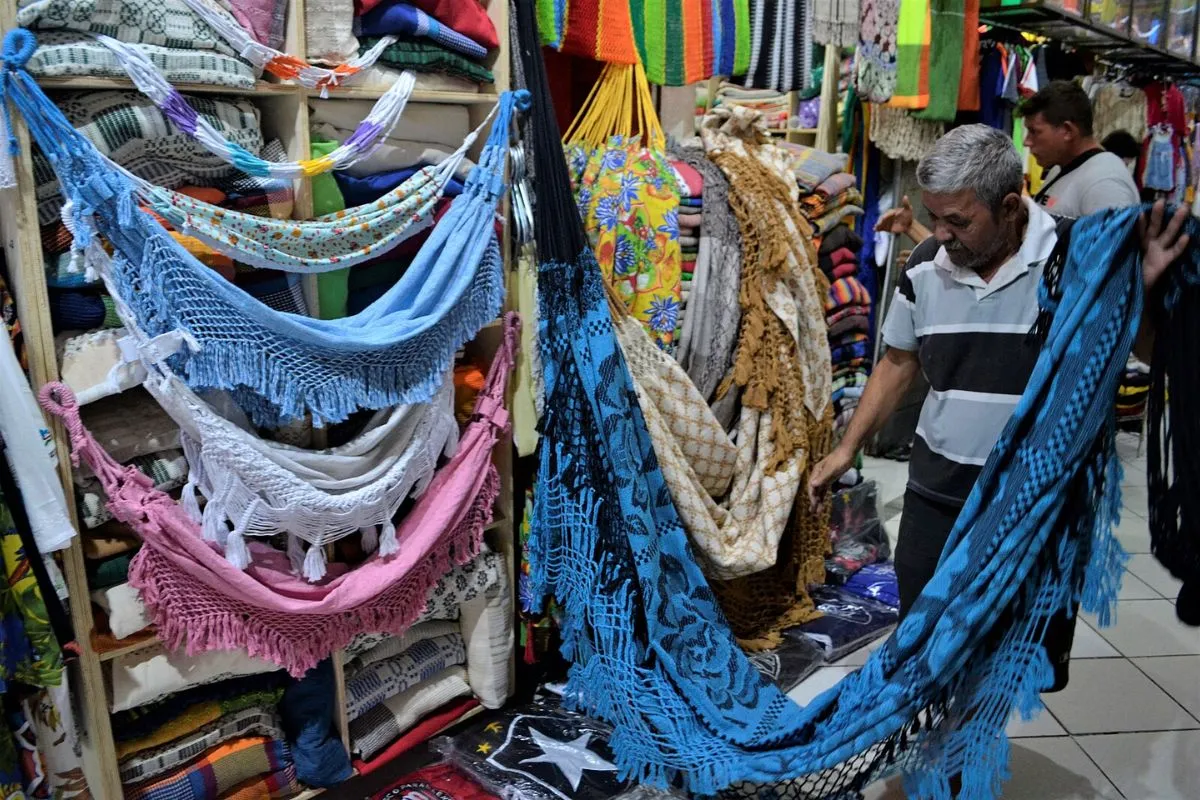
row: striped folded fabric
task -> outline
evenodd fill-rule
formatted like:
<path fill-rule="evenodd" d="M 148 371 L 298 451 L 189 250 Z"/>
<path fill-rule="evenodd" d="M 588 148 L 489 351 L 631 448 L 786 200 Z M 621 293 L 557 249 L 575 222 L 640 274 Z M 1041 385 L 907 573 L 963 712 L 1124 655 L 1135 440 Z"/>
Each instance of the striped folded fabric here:
<path fill-rule="evenodd" d="M 287 742 L 263 736 L 248 736 L 215 746 L 187 766 L 154 779 L 125 787 L 125 800 L 198 800 L 217 797 L 256 777 L 278 773 L 293 762 Z"/>
<path fill-rule="evenodd" d="M 227 714 L 191 733 L 162 745 L 137 752 L 120 761 L 120 777 L 123 784 L 133 784 L 144 781 L 185 765 L 215 746 L 231 740 L 249 736 L 257 736 L 280 740 L 284 738 L 278 715 L 274 706 L 257 705 Z"/>
<path fill-rule="evenodd" d="M 475 61 L 431 41 L 407 40 L 399 40 L 387 47 L 380 56 L 379 61 L 388 66 L 400 69 L 408 69 L 418 72 L 433 72 L 461 77 L 479 83 L 491 83 L 495 81 L 492 71 Z M 360 53 L 365 52 L 378 42 L 378 37 L 363 37 L 360 43 Z"/>

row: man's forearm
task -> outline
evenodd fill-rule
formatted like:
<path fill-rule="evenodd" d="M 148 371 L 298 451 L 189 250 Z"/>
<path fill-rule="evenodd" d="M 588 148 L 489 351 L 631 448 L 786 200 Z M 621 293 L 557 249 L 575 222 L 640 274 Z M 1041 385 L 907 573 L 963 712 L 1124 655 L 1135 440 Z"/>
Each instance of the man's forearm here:
<path fill-rule="evenodd" d="M 857 450 L 878 431 L 892 414 L 912 384 L 919 369 L 919 363 L 914 354 L 903 351 L 890 350 L 875 367 L 840 445 L 850 450 Z"/>

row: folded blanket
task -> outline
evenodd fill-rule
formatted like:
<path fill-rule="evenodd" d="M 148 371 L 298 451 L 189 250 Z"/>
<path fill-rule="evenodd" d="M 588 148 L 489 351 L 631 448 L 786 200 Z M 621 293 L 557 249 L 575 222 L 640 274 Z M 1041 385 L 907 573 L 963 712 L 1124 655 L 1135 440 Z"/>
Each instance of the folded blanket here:
<path fill-rule="evenodd" d="M 850 314 L 841 318 L 836 322 L 830 325 L 828 331 L 830 341 L 839 340 L 847 334 L 857 332 L 865 332 L 869 331 L 869 314 Z"/>
<path fill-rule="evenodd" d="M 221 796 L 221 800 L 273 800 L 292 797 L 299 794 L 304 787 L 299 781 L 295 765 L 290 763 L 274 773 L 257 776 L 248 780 Z"/>
<path fill-rule="evenodd" d="M 853 174 L 843 172 L 832 175 L 816 187 L 815 193 L 824 198 L 829 198 L 839 195 L 848 190 L 857 188 L 857 179 Z"/>
<path fill-rule="evenodd" d="M 858 264 L 851 262 L 837 265 L 830 274 L 830 278 L 833 280 L 849 277 L 855 277 L 858 273 Z"/>
<path fill-rule="evenodd" d="M 461 633 L 454 633 L 418 642 L 400 655 L 364 666 L 346 680 L 347 719 L 353 721 L 386 699 L 406 691 L 421 682 L 441 673 L 448 668 L 465 662 L 465 644 Z"/>
<path fill-rule="evenodd" d="M 829 255 L 842 248 L 848 249 L 853 253 L 858 253 L 863 245 L 863 239 L 846 225 L 839 225 L 827 232 L 822 238 L 818 252 L 823 255 Z"/>
<path fill-rule="evenodd" d="M 870 304 L 856 304 L 852 303 L 848 305 L 837 306 L 835 310 L 826 313 L 826 323 L 828 327 L 832 327 L 841 320 L 849 316 L 869 315 L 870 311 Z"/>
<path fill-rule="evenodd" d="M 359 177 L 339 171 L 333 173 L 346 205 L 350 207 L 368 204 L 377 200 L 394 189 L 418 171 L 424 165 L 419 164 L 381 173 Z M 462 193 L 463 185 L 461 181 L 451 178 L 445 186 L 444 197 L 454 197 Z"/>
<path fill-rule="evenodd" d="M 485 7 L 475 0 L 409 0 L 410 4 L 424 11 L 443 24 L 464 35 L 488 49 L 496 49 L 499 45 L 499 40 L 495 26 L 488 14 Z M 356 14 L 363 15 L 377 7 L 390 5 L 397 0 L 354 0 Z"/>
<path fill-rule="evenodd" d="M 470 695 L 471 691 L 466 679 L 466 674 L 462 667 L 454 666 L 436 676 L 384 701 L 350 723 L 350 736 L 354 753 L 361 759 L 370 759 L 386 747 L 425 716 L 440 707 L 458 698 Z"/>
<path fill-rule="evenodd" d="M 174 48 L 215 51 L 231 57 L 236 55 L 228 43 L 181 0 L 23 0 L 18 3 L 17 24 L 40 32 L 52 30 L 69 30 L 84 33 L 102 33 L 125 42 L 157 45 Z"/>
<path fill-rule="evenodd" d="M 112 298 L 105 292 L 80 290 L 56 290 L 49 293 L 49 302 L 51 315 L 52 329 L 55 334 L 65 331 L 86 330 L 96 328 L 118 328 L 122 325 Z"/>
<path fill-rule="evenodd" d="M 388 133 L 386 139 L 424 142 L 445 147 L 452 151 L 458 148 L 472 129 L 467 107 L 432 103 L 410 102 L 395 127 Z M 353 131 L 370 112 L 373 105 L 372 101 L 338 100 L 334 101 L 312 101 L 309 120 L 314 124 L 327 124 L 339 129 Z M 396 165 L 396 168 L 410 165 Z"/>
<path fill-rule="evenodd" d="M 91 404 L 82 409 L 81 416 L 86 427 L 117 462 L 125 463 L 141 457 L 180 448 L 179 427 L 144 389 L 124 393 L 118 398 L 107 398 Z M 91 471 L 80 468 L 75 474 L 76 486 L 84 486 L 84 479 L 91 476 Z"/>
<path fill-rule="evenodd" d="M 218 185 L 225 194 L 224 200 L 218 202 L 226 207 L 250 214 L 277 219 L 291 219 L 294 207 L 294 189 L 291 181 L 267 176 L 258 177 L 240 174 L 218 181 Z M 260 155 L 265 161 L 279 162 L 287 159 L 286 151 L 279 140 L 273 139 L 264 145 Z"/>
<path fill-rule="evenodd" d="M 110 558 L 135 551 L 142 542 L 127 524 L 114 521 L 101 526 L 94 530 L 80 532 L 86 559 L 95 560 Z"/>
<path fill-rule="evenodd" d="M 195 732 L 225 716 L 245 709 L 257 707 L 275 709 L 283 696 L 283 676 L 279 672 L 233 679 L 222 683 L 205 685 L 176 695 L 168 700 L 118 713 L 113 715 L 114 733 L 118 760 L 122 760 L 136 753 L 164 745 Z"/>
<path fill-rule="evenodd" d="M 85 563 L 88 579 L 88 586 L 95 590 L 106 589 L 127 582 L 129 565 L 132 559 L 132 554 L 124 554 L 97 562 L 89 561 Z"/>
<path fill-rule="evenodd" d="M 278 714 L 273 706 L 256 705 L 229 713 L 178 738 L 164 744 L 139 751 L 120 760 L 120 775 L 122 783 L 131 784 L 146 780 L 185 765 L 211 748 L 234 739 L 256 736 L 279 740 L 284 738 Z"/>
<path fill-rule="evenodd" d="M 406 3 L 394 3 L 377 7 L 362 15 L 358 21 L 361 34 L 367 36 L 396 35 L 427 38 L 449 49 L 474 59 L 484 59 L 487 55 L 487 48 L 431 17 L 423 11 Z"/>
<path fill-rule="evenodd" d="M 833 154 L 802 145 L 790 143 L 782 144 L 789 152 L 792 168 L 801 189 L 806 192 L 810 192 L 834 174 L 847 171 L 848 157 L 844 154 Z"/>
<path fill-rule="evenodd" d="M 869 307 L 871 302 L 870 296 L 866 289 L 856 277 L 847 277 L 833 281 L 824 302 L 824 308 L 828 318 L 829 313 L 843 307 L 851 305 Z"/>
<path fill-rule="evenodd" d="M 159 648 L 116 658 L 112 663 L 111 700 L 110 707 L 112 711 L 128 710 L 201 685 L 220 682 L 232 677 L 277 671 L 280 667 L 261 659 L 253 658 L 240 651 L 207 651 L 191 657 L 180 651 L 170 652 Z"/>
<path fill-rule="evenodd" d="M 433 145 L 427 142 L 394 139 L 387 139 L 373 150 L 371 154 L 342 171 L 347 175 L 358 177 L 366 177 L 420 164 L 439 164 L 449 158 L 455 149 Z M 312 132 L 315 137 L 326 140 L 343 141 L 352 135 L 353 131 L 323 123 L 313 126 Z M 460 180 L 465 178 L 474 164 L 470 159 L 463 159 L 456 173 Z"/>
<path fill-rule="evenodd" d="M 112 50 L 86 34 L 63 31 L 41 31 L 37 36 L 38 46 L 26 68 L 36 77 L 95 77 L 128 78 L 127 72 Z M 204 84 L 240 89 L 253 89 L 257 77 L 249 64 L 237 57 L 210 50 L 180 49 L 149 44 L 134 44 L 136 48 L 153 63 L 171 84 Z"/>
<path fill-rule="evenodd" d="M 283 47 L 285 31 L 288 0 L 226 0 L 234 16 L 253 37 L 256 41 L 276 49 Z"/>
<path fill-rule="evenodd" d="M 285 741 L 262 736 L 248 736 L 218 745 L 187 766 L 159 777 L 138 784 L 125 786 L 125 800 L 166 800 L 215 798 L 256 776 L 272 774 L 285 768 L 291 761 L 291 754 Z"/>
<path fill-rule="evenodd" d="M 66 92 L 56 97 L 56 102 L 71 124 L 104 155 L 149 182 L 170 188 L 187 184 L 210 185 L 238 171 L 223 158 L 213 153 L 167 119 L 165 113 L 140 93 L 128 91 Z M 188 97 L 190 104 L 219 133 L 257 156 L 264 149 L 258 108 L 247 98 L 229 98 L 205 95 Z M 57 175 L 41 151 L 34 149 L 33 166 L 40 225 L 50 224 L 57 219 L 62 202 Z"/>
<path fill-rule="evenodd" d="M 308 61 L 339 64 L 352 58 L 358 49 L 360 43 L 353 33 L 353 0 L 306 0 L 304 7 L 304 20 Z"/>
<path fill-rule="evenodd" d="M 386 48 L 379 59 L 383 64 L 401 69 L 410 69 L 417 72 L 434 72 L 462 77 L 481 83 L 494 83 L 494 77 L 492 71 L 460 54 L 431 42 L 402 40 L 394 43 Z M 379 41 L 374 37 L 364 37 L 360 43 L 360 52 L 364 52 Z"/>
<path fill-rule="evenodd" d="M 866 358 L 870 355 L 870 349 L 869 342 L 865 341 L 861 341 L 842 346 L 831 347 L 831 358 L 832 362 L 837 363 L 853 359 Z"/>
<path fill-rule="evenodd" d="M 481 705 L 474 697 L 452 701 L 422 719 L 405 733 L 369 760 L 355 759 L 353 765 L 359 775 L 368 775 L 388 765 L 395 759 L 427 741 L 453 724 L 467 713 Z M 377 794 L 373 799 L 382 797 Z"/>
<path fill-rule="evenodd" d="M 108 628 L 116 640 L 123 640 L 149 627 L 150 623 L 139 592 L 126 582 L 110 588 L 93 590 L 90 595 L 93 601 L 104 610 L 108 621 Z"/>

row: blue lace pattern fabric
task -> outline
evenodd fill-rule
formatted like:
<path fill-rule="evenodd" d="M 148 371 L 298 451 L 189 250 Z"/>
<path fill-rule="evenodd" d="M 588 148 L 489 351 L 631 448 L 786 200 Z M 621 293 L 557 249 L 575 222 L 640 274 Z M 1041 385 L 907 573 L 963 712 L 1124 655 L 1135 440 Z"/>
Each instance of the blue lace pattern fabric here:
<path fill-rule="evenodd" d="M 1125 209 L 1077 222 L 1072 248 L 1044 287 L 1045 344 L 1035 373 L 950 537 L 937 573 L 893 637 L 858 671 L 802 709 L 757 673 L 735 642 L 694 559 L 659 469 L 623 360 L 613 336 L 598 268 L 586 248 L 573 262 L 541 264 L 541 345 L 546 374 L 547 410 L 530 545 L 534 592 L 554 594 L 563 610 L 564 654 L 574 662 L 566 697 L 580 708 L 613 724 L 612 748 L 618 765 L 637 780 L 661 783 L 678 778 L 696 795 L 713 792 L 750 783 L 795 779 L 769 796 L 838 798 L 889 771 L 902 771 L 916 797 L 949 797 L 949 777 L 963 771 L 965 798 L 994 798 L 1007 764 L 1006 723 L 1013 708 L 1031 714 L 1053 675 L 1040 642 L 1047 619 L 1079 602 L 1106 621 L 1126 557 L 1110 532 L 1120 506 L 1113 397 L 1140 319 L 1142 288 L 1134 225 L 1139 209 Z M 996 630 L 1000 619 L 1019 620 L 1006 630 Z"/>

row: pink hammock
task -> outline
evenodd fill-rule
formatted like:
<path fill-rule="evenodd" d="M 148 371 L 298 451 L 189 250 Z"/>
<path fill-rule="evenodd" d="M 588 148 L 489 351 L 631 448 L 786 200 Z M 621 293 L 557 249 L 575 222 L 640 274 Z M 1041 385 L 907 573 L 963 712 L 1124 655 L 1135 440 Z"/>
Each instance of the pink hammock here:
<path fill-rule="evenodd" d="M 138 590 L 161 639 L 170 650 L 184 648 L 189 655 L 211 650 L 242 650 L 280 665 L 297 678 L 362 632 L 402 633 L 421 617 L 434 584 L 453 567 L 467 562 L 479 554 L 484 529 L 491 522 L 500 480 L 491 459 L 493 447 L 510 426 L 503 403 L 521 320 L 512 312 L 504 319 L 504 337 L 456 454 L 439 472 L 397 529 L 398 553 L 384 558 L 376 554 L 355 569 L 332 563 L 323 582 L 315 585 L 291 574 L 288 556 L 262 544 L 250 544 L 253 561 L 245 571 L 236 568 L 202 536 L 199 526 L 165 493 L 155 490 L 150 480 L 134 468 L 117 464 L 82 425 L 77 402 L 69 387 L 57 382 L 43 386 L 38 398 L 45 409 L 63 420 L 71 439 L 73 463 L 83 459 L 101 481 L 114 517 L 134 528 L 144 541 L 130 568 L 129 583 Z"/>

